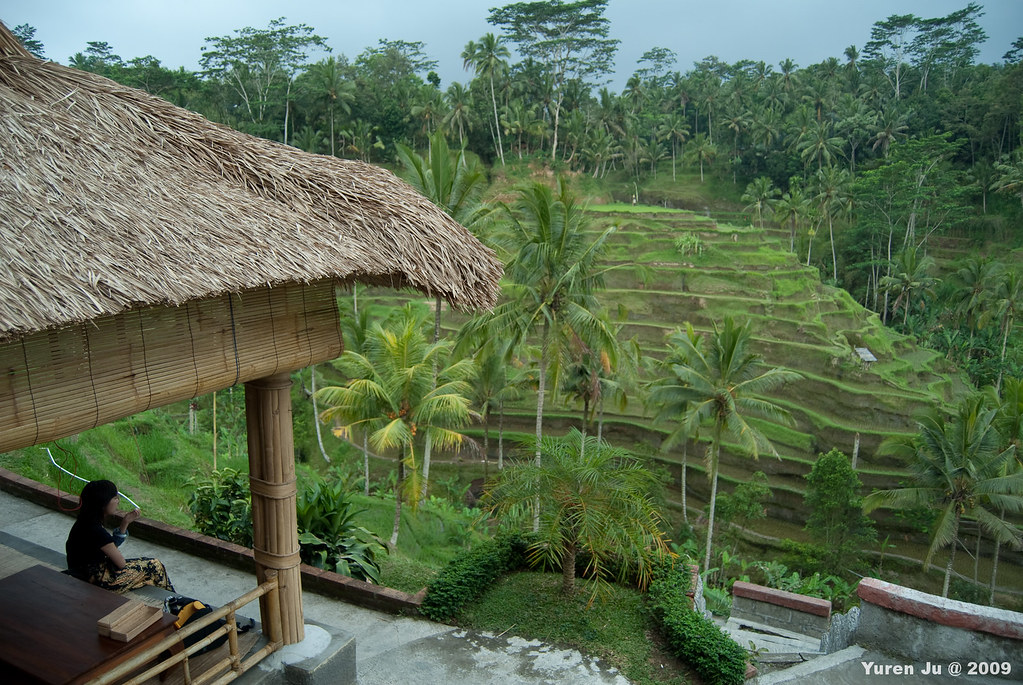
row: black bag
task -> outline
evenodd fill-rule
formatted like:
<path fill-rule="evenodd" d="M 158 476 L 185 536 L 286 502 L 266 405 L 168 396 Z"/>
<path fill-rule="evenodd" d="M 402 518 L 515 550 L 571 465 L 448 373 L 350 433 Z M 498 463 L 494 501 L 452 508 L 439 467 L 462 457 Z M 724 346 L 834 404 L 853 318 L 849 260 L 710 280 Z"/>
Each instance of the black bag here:
<path fill-rule="evenodd" d="M 180 617 L 185 612 L 184 620 L 175 624 L 178 629 L 182 628 L 186 625 L 212 613 L 214 609 L 195 599 L 181 596 L 171 596 L 165 600 L 165 611 Z M 226 620 L 221 618 L 200 630 L 184 638 L 182 642 L 186 648 L 191 646 L 202 640 L 226 624 Z M 229 637 L 225 634 L 193 654 L 195 656 L 209 652 L 225 644 Z"/>

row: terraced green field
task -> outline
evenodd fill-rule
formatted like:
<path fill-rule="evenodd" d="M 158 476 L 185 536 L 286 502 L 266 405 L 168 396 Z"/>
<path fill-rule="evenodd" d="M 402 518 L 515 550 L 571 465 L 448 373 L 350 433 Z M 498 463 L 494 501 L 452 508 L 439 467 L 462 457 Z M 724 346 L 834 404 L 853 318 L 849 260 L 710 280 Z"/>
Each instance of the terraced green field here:
<path fill-rule="evenodd" d="M 726 316 L 753 321 L 758 351 L 769 364 L 798 370 L 805 379 L 782 388 L 775 398 L 793 414 L 795 427 L 765 427 L 780 455 L 753 461 L 724 448 L 720 487 L 727 492 L 757 469 L 767 473 L 774 495 L 768 506 L 770 535 L 802 540 L 804 480 L 818 454 L 834 447 L 851 455 L 859 438 L 857 466 L 866 490 L 896 486 L 906 475 L 902 465 L 876 451 L 886 435 L 913 431 L 913 414 L 926 407 L 951 401 L 968 387 L 955 369 L 938 354 L 883 326 L 877 315 L 861 307 L 845 291 L 822 284 L 816 270 L 807 267 L 788 251 L 788 232 L 720 224 L 707 217 L 681 211 L 622 207 L 593 209 L 590 228 L 595 234 L 612 224 L 618 227 L 609 247 L 608 260 L 618 268 L 609 272 L 601 299 L 611 312 L 623 305 L 628 312 L 623 337 L 636 337 L 646 355 L 661 357 L 666 335 L 689 321 L 698 331 L 708 331 Z M 608 440 L 650 456 L 670 472 L 678 488 L 682 450 L 660 451 L 660 443 L 672 426 L 656 424 L 645 411 L 637 393 L 624 412 L 605 410 L 603 431 Z M 687 503 L 692 516 L 702 511 L 710 489 L 702 465 L 705 443 L 688 446 Z M 898 553 L 923 558 L 925 538 L 904 528 L 898 520 L 881 513 L 880 539 L 890 534 L 900 539 Z M 544 430 L 557 433 L 579 423 L 579 409 L 558 398 L 548 401 Z M 532 433 L 536 399 L 529 395 L 507 410 L 504 430 L 522 434 Z M 675 248 L 675 239 L 688 234 L 698 238 L 700 250 L 684 256 Z M 853 348 L 868 347 L 879 361 L 864 366 Z M 456 313 L 445 313 L 444 328 L 453 333 L 464 319 Z M 371 293 L 359 301 L 393 302 L 393 295 Z M 818 238 L 815 251 L 829 250 L 827 240 Z M 495 451 L 496 418 L 492 424 L 491 451 Z M 677 489 L 670 496 L 676 505 L 682 500 Z"/>

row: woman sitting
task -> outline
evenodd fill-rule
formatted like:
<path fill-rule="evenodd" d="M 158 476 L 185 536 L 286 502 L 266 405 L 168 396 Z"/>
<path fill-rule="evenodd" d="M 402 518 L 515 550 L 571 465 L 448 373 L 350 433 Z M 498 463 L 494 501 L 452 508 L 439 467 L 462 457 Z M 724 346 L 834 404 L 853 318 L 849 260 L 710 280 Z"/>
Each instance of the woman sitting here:
<path fill-rule="evenodd" d="M 81 492 L 79 513 L 66 542 L 66 553 L 69 572 L 72 576 L 112 591 L 122 593 L 147 585 L 157 586 L 173 592 L 165 567 L 159 560 L 145 557 L 126 559 L 118 548 L 126 539 L 128 525 L 139 518 L 139 510 L 135 509 L 123 516 L 119 527 L 111 534 L 103 526 L 105 517 L 114 514 L 118 507 L 120 498 L 115 484 L 107 479 L 88 482 Z"/>

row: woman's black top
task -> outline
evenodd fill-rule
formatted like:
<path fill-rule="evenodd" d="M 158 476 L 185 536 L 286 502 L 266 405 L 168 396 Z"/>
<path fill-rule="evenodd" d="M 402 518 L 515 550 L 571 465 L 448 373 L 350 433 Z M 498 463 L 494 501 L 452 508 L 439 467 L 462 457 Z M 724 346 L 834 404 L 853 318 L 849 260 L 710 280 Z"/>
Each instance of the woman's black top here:
<path fill-rule="evenodd" d="M 84 579 L 90 575 L 91 570 L 101 566 L 107 562 L 107 556 L 102 552 L 101 548 L 110 543 L 116 543 L 115 539 L 103 526 L 100 521 L 92 521 L 76 520 L 70 531 L 66 544 L 67 565 L 71 575 Z"/>

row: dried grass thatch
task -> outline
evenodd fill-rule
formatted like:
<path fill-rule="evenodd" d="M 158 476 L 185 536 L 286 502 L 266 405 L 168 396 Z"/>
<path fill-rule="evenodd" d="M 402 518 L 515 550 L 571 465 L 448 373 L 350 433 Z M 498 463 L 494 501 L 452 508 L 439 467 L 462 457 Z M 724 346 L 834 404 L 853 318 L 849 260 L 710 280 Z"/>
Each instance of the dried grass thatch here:
<path fill-rule="evenodd" d="M 388 171 L 367 164 L 311 154 L 231 130 L 153 96 L 89 73 L 36 59 L 0 24 L 0 295 L 0 341 L 143 306 L 181 303 L 265 285 L 333 279 L 414 288 L 464 309 L 488 308 L 495 303 L 502 266 L 495 256 L 462 227 Z"/>

